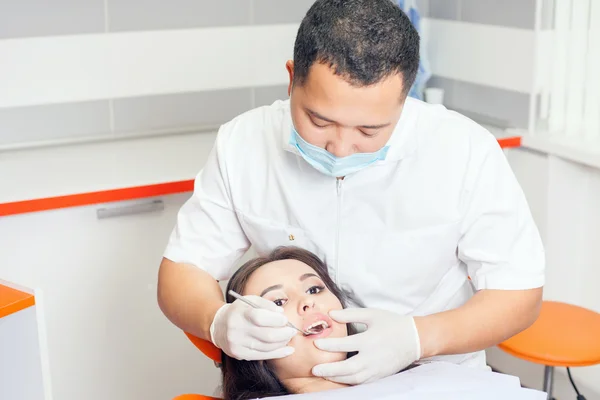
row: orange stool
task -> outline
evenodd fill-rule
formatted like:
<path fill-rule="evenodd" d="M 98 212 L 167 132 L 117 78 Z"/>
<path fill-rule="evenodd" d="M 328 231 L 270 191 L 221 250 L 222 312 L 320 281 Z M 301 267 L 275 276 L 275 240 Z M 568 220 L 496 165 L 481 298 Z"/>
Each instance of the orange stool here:
<path fill-rule="evenodd" d="M 216 347 L 210 342 L 199 338 L 186 332 L 185 333 L 190 340 L 200 351 L 214 362 L 217 368 L 221 362 L 221 350 Z M 220 400 L 220 399 L 208 396 L 201 395 L 195 394 L 185 394 L 176 397 L 172 400 Z"/>
<path fill-rule="evenodd" d="M 548 395 L 548 399 L 552 398 L 554 367 L 582 367 L 600 364 L 600 314 L 584 308 L 559 302 L 543 301 L 540 316 L 531 327 L 500 344 L 498 347 L 507 353 L 521 359 L 545 366 L 544 377 L 544 390 Z"/>

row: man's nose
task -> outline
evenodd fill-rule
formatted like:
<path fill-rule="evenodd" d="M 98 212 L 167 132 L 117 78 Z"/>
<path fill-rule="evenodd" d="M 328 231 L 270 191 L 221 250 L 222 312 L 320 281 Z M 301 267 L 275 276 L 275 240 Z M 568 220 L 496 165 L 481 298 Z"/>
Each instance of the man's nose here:
<path fill-rule="evenodd" d="M 353 147 L 351 140 L 351 133 L 343 129 L 338 129 L 333 138 L 329 142 L 326 149 L 328 151 L 335 156 L 339 158 L 345 157 L 353 154 Z"/>

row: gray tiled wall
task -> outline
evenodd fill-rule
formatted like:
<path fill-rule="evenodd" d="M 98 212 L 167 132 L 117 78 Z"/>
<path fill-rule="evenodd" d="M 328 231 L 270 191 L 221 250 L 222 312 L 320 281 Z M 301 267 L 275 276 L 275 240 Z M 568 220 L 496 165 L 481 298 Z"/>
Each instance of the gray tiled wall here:
<path fill-rule="evenodd" d="M 7 38 L 80 34 L 104 32 L 105 28 L 105 13 L 104 0 L 13 0 L 0 0 L 0 39 Z"/>
<path fill-rule="evenodd" d="M 276 86 L 272 86 L 258 87 L 254 89 L 254 103 L 256 107 L 272 104 L 274 100 L 280 99 L 283 100 L 288 99 L 288 85 L 278 85 Z"/>
<path fill-rule="evenodd" d="M 247 0 L 125 0 L 108 0 L 109 31 L 151 30 L 227 26 L 247 25 L 251 23 L 251 10 L 252 2 Z"/>
<path fill-rule="evenodd" d="M 453 20 L 460 20 L 460 12 L 459 8 L 460 4 L 459 0 L 428 0 L 429 2 L 428 10 L 429 12 L 428 16 L 432 18 L 444 19 Z"/>
<path fill-rule="evenodd" d="M 20 142 L 43 141 L 61 138 L 74 137 L 80 137 L 92 135 L 104 134 L 110 131 L 109 101 L 98 101 L 96 102 L 86 102 L 50 105 L 0 109 L 0 145 Z"/>
<path fill-rule="evenodd" d="M 144 30 L 177 29 L 258 24 L 299 23 L 314 0 L 125 0 L 0 0 L 0 39 L 7 38 L 81 34 L 93 33 Z"/>
<path fill-rule="evenodd" d="M 250 88 L 221 90 L 201 92 L 119 99 L 113 100 L 114 130 L 111 130 L 109 101 L 86 102 L 0 109 L 0 145 L 44 141 L 66 138 L 129 133 L 137 133 L 161 130 L 176 130 L 184 128 L 200 128 L 217 126 L 254 107 L 271 104 L 276 100 L 287 99 L 287 85 Z"/>
<path fill-rule="evenodd" d="M 479 122 L 504 128 L 527 128 L 529 108 L 529 95 L 527 94 L 502 89 L 434 76 L 427 84 L 431 87 L 444 88 L 444 106 L 457 111 Z"/>
<path fill-rule="evenodd" d="M 153 130 L 174 129 L 179 127 L 208 126 L 218 125 L 252 108 L 253 106 L 251 89 L 237 89 L 210 91 L 123 99 L 114 100 L 114 116 L 115 132 L 136 132 Z"/>
<path fill-rule="evenodd" d="M 314 1 L 315 0 L 254 0 L 254 23 L 259 24 L 286 23 L 300 22 Z"/>
<path fill-rule="evenodd" d="M 420 0 L 424 3 L 422 6 L 422 12 L 427 16 L 432 18 L 454 20 L 475 23 L 512 27 L 526 29 L 533 29 L 535 20 L 536 0 Z"/>
<path fill-rule="evenodd" d="M 527 29 L 534 29 L 535 18 L 536 0 L 530 0 L 461 0 L 460 13 L 460 17 L 462 21 L 493 25 L 506 26 Z"/>
<path fill-rule="evenodd" d="M 255 24 L 270 24 L 299 22 L 314 0 L 167 0 L 24 0 L 14 1 L 4 0 L 0 3 L 0 38 L 8 38 L 93 33 L 104 32 L 106 27 L 111 31 L 174 29 L 214 26 L 229 26 Z M 418 4 L 423 15 L 437 18 L 532 29 L 534 25 L 535 0 L 418 0 Z"/>

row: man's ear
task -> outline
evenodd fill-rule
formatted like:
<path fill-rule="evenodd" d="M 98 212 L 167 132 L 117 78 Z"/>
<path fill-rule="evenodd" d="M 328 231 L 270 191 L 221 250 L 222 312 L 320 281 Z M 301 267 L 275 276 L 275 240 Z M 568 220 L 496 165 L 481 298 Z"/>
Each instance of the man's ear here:
<path fill-rule="evenodd" d="M 291 96 L 292 86 L 293 86 L 294 74 L 294 64 L 293 60 L 288 60 L 286 63 L 286 68 L 288 72 L 289 77 L 288 92 L 288 96 Z"/>

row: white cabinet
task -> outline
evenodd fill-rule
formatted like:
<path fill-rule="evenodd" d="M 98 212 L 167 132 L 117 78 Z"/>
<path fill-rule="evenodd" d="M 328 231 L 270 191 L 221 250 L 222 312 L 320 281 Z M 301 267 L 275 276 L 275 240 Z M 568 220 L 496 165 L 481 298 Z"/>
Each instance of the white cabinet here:
<path fill-rule="evenodd" d="M 161 312 L 156 301 L 157 272 L 168 237 L 175 223 L 177 212 L 190 193 L 136 201 L 73 208 L 5 217 L 0 218 L 0 278 L 17 282 L 42 291 L 43 297 L 53 400 L 142 400 L 167 400 L 184 393 L 212 394 L 219 380 L 219 370 L 189 343 L 181 331 L 171 324 Z M 136 214 L 114 216 L 110 218 L 98 218 L 98 209 L 105 209 L 100 215 L 113 214 L 124 207 L 126 211 L 144 211 Z M 164 203 L 164 209 L 160 209 L 159 199 Z"/>
<path fill-rule="evenodd" d="M 0 318 L 0 399 L 15 400 L 44 400 L 44 374 L 40 350 L 36 306 L 30 306 L 24 309 Z M 0 301 L 3 296 L 0 292 Z"/>

